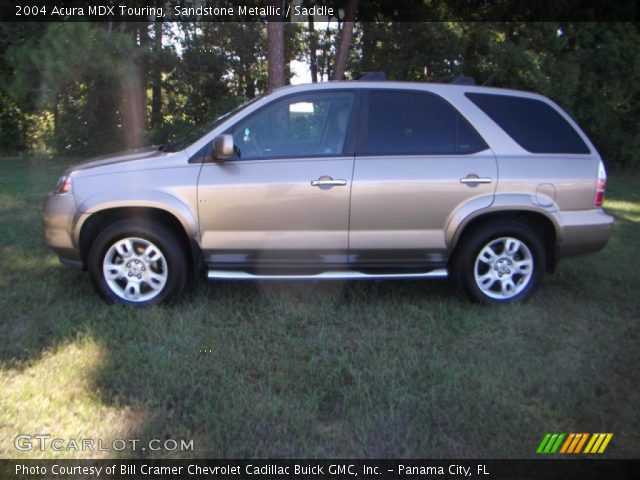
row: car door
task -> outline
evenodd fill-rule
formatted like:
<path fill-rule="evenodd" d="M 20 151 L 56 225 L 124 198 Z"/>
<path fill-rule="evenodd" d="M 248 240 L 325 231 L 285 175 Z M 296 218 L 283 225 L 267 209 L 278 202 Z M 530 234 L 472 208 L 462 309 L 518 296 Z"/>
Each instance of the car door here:
<path fill-rule="evenodd" d="M 199 218 L 201 230 L 201 245 L 209 267 L 249 270 L 291 269 L 297 272 L 302 268 L 319 269 L 347 264 L 349 200 L 353 169 L 353 128 L 352 113 L 355 109 L 355 93 L 349 89 L 296 94 L 276 100 L 241 120 L 227 132 L 233 135 L 235 156 L 223 162 L 210 162 L 203 165 L 198 184 Z"/>
<path fill-rule="evenodd" d="M 473 201 L 476 209 L 491 205 L 497 181 L 497 169 L 494 155 L 483 140 L 459 112 L 441 97 L 427 91 L 372 89 L 363 98 L 363 116 L 355 161 L 350 214 L 350 263 L 358 265 L 386 268 L 413 267 L 430 269 L 443 266 L 446 259 L 445 229 L 454 212 L 467 202 Z"/>

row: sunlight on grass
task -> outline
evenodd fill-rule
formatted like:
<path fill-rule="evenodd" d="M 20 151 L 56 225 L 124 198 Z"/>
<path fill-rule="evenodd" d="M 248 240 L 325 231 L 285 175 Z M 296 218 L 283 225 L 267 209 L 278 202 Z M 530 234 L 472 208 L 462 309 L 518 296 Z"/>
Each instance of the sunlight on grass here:
<path fill-rule="evenodd" d="M 635 222 L 640 222 L 640 203 L 636 202 L 617 200 L 607 200 L 605 204 L 605 210 L 621 218 Z"/>
<path fill-rule="evenodd" d="M 6 194 L 2 193 L 0 196 L 0 212 L 4 213 L 5 211 L 7 212 L 17 207 L 20 201 L 13 195 Z"/>
<path fill-rule="evenodd" d="M 67 440 L 87 438 L 102 439 L 106 446 L 112 438 L 126 438 L 138 430 L 145 420 L 144 412 L 128 407 L 105 406 L 100 400 L 92 380 L 95 371 L 101 367 L 107 354 L 104 348 L 89 337 L 85 336 L 46 352 L 34 363 L 21 370 L 7 369 L 0 370 L 0 439 L 0 458 L 94 458 L 110 456 L 109 452 L 72 450 L 56 452 L 47 447 L 47 451 L 40 451 L 38 442 L 34 440 L 35 449 L 23 452 L 14 448 L 14 438 L 20 434 L 42 434 Z"/>

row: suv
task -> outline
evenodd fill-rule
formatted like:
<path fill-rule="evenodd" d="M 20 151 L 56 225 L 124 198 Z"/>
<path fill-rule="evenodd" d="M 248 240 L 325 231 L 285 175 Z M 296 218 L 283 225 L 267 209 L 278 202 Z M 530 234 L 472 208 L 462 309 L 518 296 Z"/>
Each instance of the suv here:
<path fill-rule="evenodd" d="M 66 265 L 88 270 L 98 292 L 108 301 L 141 305 L 171 300 L 205 269 L 209 279 L 364 279 L 451 277 L 473 301 L 506 302 L 526 300 L 560 259 L 601 250 L 611 235 L 613 219 L 601 210 L 606 179 L 604 165 L 594 146 L 571 118 L 549 99 L 532 93 L 474 86 L 361 80 L 286 87 L 245 104 L 180 142 L 99 159 L 68 169 L 44 205 L 44 228 L 48 245 Z"/>

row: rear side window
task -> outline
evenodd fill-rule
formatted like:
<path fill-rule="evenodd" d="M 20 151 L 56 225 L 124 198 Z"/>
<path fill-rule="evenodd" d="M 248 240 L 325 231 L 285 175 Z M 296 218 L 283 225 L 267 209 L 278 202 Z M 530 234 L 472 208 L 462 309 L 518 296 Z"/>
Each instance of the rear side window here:
<path fill-rule="evenodd" d="M 590 150 L 572 126 L 552 107 L 546 103 L 535 99 L 505 95 L 473 93 L 464 94 L 496 123 L 515 141 L 523 148 L 528 151 L 534 153 L 589 154 Z"/>
<path fill-rule="evenodd" d="M 369 93 L 368 124 L 367 137 L 365 150 L 367 154 L 470 154 L 489 148 L 477 133 L 457 111 L 443 99 L 431 93 L 422 92 L 374 90 Z"/>

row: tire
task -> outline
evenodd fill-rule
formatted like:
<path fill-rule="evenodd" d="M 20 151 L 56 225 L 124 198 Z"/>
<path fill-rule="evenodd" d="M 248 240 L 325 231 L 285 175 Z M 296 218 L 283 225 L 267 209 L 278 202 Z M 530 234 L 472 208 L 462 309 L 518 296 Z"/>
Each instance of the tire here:
<path fill-rule="evenodd" d="M 454 255 L 452 273 L 459 288 L 474 302 L 489 303 L 502 303 L 523 302 L 529 299 L 542 282 L 546 263 L 544 243 L 538 234 L 528 225 L 516 221 L 500 220 L 480 225 L 465 233 Z"/>
<path fill-rule="evenodd" d="M 189 261 L 184 245 L 172 231 L 162 224 L 146 221 L 123 220 L 110 225 L 98 235 L 91 247 L 88 259 L 88 267 L 92 282 L 98 293 L 109 303 L 118 303 L 139 306 L 168 302 L 174 299 L 184 290 L 189 278 Z"/>

